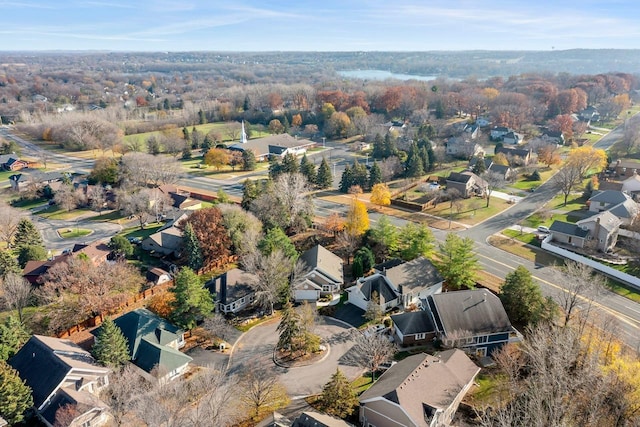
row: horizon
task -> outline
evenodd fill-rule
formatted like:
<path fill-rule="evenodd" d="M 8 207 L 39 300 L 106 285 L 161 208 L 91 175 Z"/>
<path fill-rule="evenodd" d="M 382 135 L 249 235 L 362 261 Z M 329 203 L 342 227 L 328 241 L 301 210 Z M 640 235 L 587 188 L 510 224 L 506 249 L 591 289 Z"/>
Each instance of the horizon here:
<path fill-rule="evenodd" d="M 233 4 L 196 0 L 181 2 L 142 0 L 132 4 L 119 0 L 72 0 L 52 4 L 44 0 L 0 1 L 0 52 L 239 52 L 248 53 L 271 52 L 383 52 L 538 51 L 545 52 L 581 49 L 638 49 L 640 45 L 640 2 L 613 0 L 606 3 L 594 0 L 568 0 L 559 5 L 550 0 L 535 2 L 496 0 L 480 5 L 467 0 L 422 2 L 415 0 L 404 0 L 388 5 L 381 1 L 355 0 L 343 4 L 335 0 L 328 0 L 318 6 L 309 1 L 274 0 L 269 2 L 246 0 Z"/>

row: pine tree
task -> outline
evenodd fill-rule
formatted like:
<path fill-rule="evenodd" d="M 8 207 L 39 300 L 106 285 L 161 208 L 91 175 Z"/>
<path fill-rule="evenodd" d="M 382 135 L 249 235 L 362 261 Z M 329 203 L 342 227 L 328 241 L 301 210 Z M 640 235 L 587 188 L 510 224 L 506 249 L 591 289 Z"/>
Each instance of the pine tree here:
<path fill-rule="evenodd" d="M 258 244 L 258 249 L 266 256 L 268 256 L 277 250 L 282 251 L 284 255 L 293 260 L 297 259 L 298 253 L 292 241 L 280 227 L 274 227 L 269 229 L 263 239 Z"/>
<path fill-rule="evenodd" d="M 198 111 L 199 123 L 200 124 L 206 124 L 207 122 L 206 114 L 202 109 Z"/>
<path fill-rule="evenodd" d="M 288 133 L 290 129 L 290 122 L 287 116 L 285 115 L 283 119 L 282 124 L 284 129 L 284 133 Z"/>
<path fill-rule="evenodd" d="M 25 267 L 28 261 L 41 261 L 47 259 L 47 253 L 44 246 L 32 245 L 25 246 L 20 246 L 18 253 L 18 262 L 21 268 Z"/>
<path fill-rule="evenodd" d="M 192 157 L 192 150 L 191 145 L 190 143 L 186 143 L 182 151 L 182 159 L 187 160 L 191 159 Z"/>
<path fill-rule="evenodd" d="M 374 161 L 372 166 L 369 172 L 369 188 L 373 188 L 375 186 L 374 185 L 382 183 L 382 173 L 379 165 L 377 161 Z"/>
<path fill-rule="evenodd" d="M 4 322 L 0 324 L 0 361 L 6 361 L 11 357 L 26 343 L 30 336 L 30 334 L 23 323 L 13 316 L 9 316 Z"/>
<path fill-rule="evenodd" d="M 506 275 L 504 283 L 501 287 L 500 298 L 509 317 L 515 323 L 534 325 L 541 321 L 549 319 L 553 317 L 554 307 L 554 303 L 546 299 L 542 294 L 540 289 L 534 282 L 531 273 L 524 266 L 518 266 L 515 270 Z"/>
<path fill-rule="evenodd" d="M 320 189 L 324 189 L 329 188 L 333 186 L 333 176 L 329 164 L 324 157 L 319 167 L 316 180 L 316 184 Z"/>
<path fill-rule="evenodd" d="M 31 392 L 31 388 L 27 386 L 19 376 L 18 372 L 5 362 L 0 360 L 0 416 L 11 425 L 19 424 L 24 418 L 25 411 L 33 405 L 33 400 Z"/>
<path fill-rule="evenodd" d="M 306 153 L 305 153 L 302 158 L 300 162 L 300 172 L 306 177 L 308 182 L 312 185 L 316 183 L 316 171 L 315 166 L 312 162 L 308 160 Z"/>
<path fill-rule="evenodd" d="M 425 173 L 431 169 L 429 157 L 426 147 L 422 147 L 420 148 L 419 149 L 419 156 L 422 162 L 423 168 Z"/>
<path fill-rule="evenodd" d="M 387 133 L 384 138 L 384 144 L 383 157 L 386 158 L 397 155 L 398 151 L 395 138 L 389 133 Z"/>
<path fill-rule="evenodd" d="M 14 246 L 18 247 L 25 246 L 33 246 L 31 245 L 39 246 L 43 245 L 42 237 L 39 231 L 35 226 L 32 221 L 27 218 L 22 218 L 18 223 L 14 237 Z"/>
<path fill-rule="evenodd" d="M 417 178 L 424 175 L 424 168 L 420 157 L 417 152 L 412 150 L 409 155 L 406 165 L 406 174 L 408 177 Z"/>
<path fill-rule="evenodd" d="M 256 169 L 256 158 L 254 152 L 251 150 L 244 150 L 242 153 L 242 166 L 243 170 L 247 171 L 251 171 Z"/>
<path fill-rule="evenodd" d="M 258 185 L 253 181 L 248 179 L 244 181 L 243 188 L 243 195 L 241 203 L 241 207 L 246 210 L 249 210 L 252 201 L 256 199 L 259 195 L 259 189 Z"/>
<path fill-rule="evenodd" d="M 8 273 L 21 273 L 22 271 L 16 259 L 10 252 L 5 250 L 6 251 L 0 251 L 0 278 L 4 279 Z"/>
<path fill-rule="evenodd" d="M 330 381 L 325 385 L 321 396 L 322 408 L 326 413 L 340 418 L 344 418 L 352 414 L 358 404 L 358 398 L 356 392 L 350 382 L 342 372 L 337 367 L 335 374 L 333 374 Z"/>
<path fill-rule="evenodd" d="M 187 223 L 184 228 L 183 235 L 183 245 L 185 261 L 188 267 L 195 271 L 199 271 L 203 266 L 203 258 L 199 242 L 190 223 Z"/>
<path fill-rule="evenodd" d="M 486 170 L 486 166 L 485 161 L 483 156 L 476 156 L 476 161 L 472 169 L 473 173 L 479 176 L 483 174 Z"/>
<path fill-rule="evenodd" d="M 214 304 L 210 292 L 204 287 L 199 278 L 194 271 L 187 267 L 183 267 L 177 274 L 174 281 L 174 285 L 168 290 L 174 295 L 174 300 L 171 304 L 173 310 L 171 316 L 171 320 L 179 326 L 188 330 L 192 329 L 198 321 L 210 314 L 214 308 Z"/>
<path fill-rule="evenodd" d="M 192 141 L 191 140 L 189 131 L 187 127 L 186 126 L 182 128 L 183 135 L 183 139 L 188 142 Z"/>
<path fill-rule="evenodd" d="M 385 158 L 385 142 L 382 136 L 378 133 L 375 136 L 373 144 L 373 148 L 372 157 L 375 159 L 381 159 Z"/>
<path fill-rule="evenodd" d="M 360 186 L 363 190 L 368 188 L 368 171 L 365 165 L 359 163 L 356 159 L 352 168 L 352 172 L 353 180 L 352 185 Z"/>
<path fill-rule="evenodd" d="M 203 155 L 207 153 L 215 144 L 215 142 L 212 137 L 208 134 L 207 134 L 204 139 L 201 145 L 201 148 Z"/>
<path fill-rule="evenodd" d="M 111 318 L 106 318 L 101 327 L 92 350 L 92 352 L 97 361 L 106 366 L 112 368 L 117 368 L 127 363 L 130 359 L 129 350 L 127 340 L 122 331 Z"/>
<path fill-rule="evenodd" d="M 375 263 L 374 256 L 372 252 L 367 246 L 361 248 L 355 253 L 354 258 L 354 265 L 357 259 L 362 267 L 362 274 L 370 271 L 373 267 Z"/>
<path fill-rule="evenodd" d="M 269 178 L 274 181 L 277 177 L 283 173 L 283 166 L 278 157 L 273 156 L 269 161 Z"/>
<path fill-rule="evenodd" d="M 282 169 L 281 169 L 283 173 L 297 173 L 301 170 L 297 159 L 295 155 L 288 152 L 283 158 L 282 163 Z"/>
<path fill-rule="evenodd" d="M 243 111 L 249 111 L 251 108 L 251 101 L 249 96 L 248 93 L 245 97 L 243 104 Z"/>
<path fill-rule="evenodd" d="M 284 305 L 282 309 L 280 322 L 277 328 L 279 335 L 277 346 L 278 349 L 283 350 L 287 350 L 294 353 L 300 350 L 300 337 L 301 333 L 300 322 L 301 320 L 298 314 L 295 310 L 289 299 Z"/>
<path fill-rule="evenodd" d="M 340 192 L 344 193 L 348 193 L 349 189 L 354 185 L 353 178 L 353 174 L 352 169 L 348 166 L 350 165 L 346 165 L 342 175 L 339 187 Z"/>

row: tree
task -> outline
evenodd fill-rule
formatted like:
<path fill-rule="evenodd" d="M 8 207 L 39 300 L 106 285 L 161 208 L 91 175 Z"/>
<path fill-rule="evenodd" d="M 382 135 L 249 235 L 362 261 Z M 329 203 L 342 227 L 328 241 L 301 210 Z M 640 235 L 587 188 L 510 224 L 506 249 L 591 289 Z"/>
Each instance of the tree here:
<path fill-rule="evenodd" d="M 420 256 L 428 257 L 433 254 L 435 245 L 435 239 L 428 226 L 422 223 L 418 224 L 409 222 L 399 230 L 398 241 L 397 247 L 398 247 L 400 256 L 403 260 L 408 261 L 412 260 Z"/>
<path fill-rule="evenodd" d="M 370 271 L 375 263 L 375 259 L 373 254 L 371 250 L 367 247 L 362 247 L 355 253 L 353 262 L 352 273 L 352 277 L 362 277 L 364 273 L 366 273 Z"/>
<path fill-rule="evenodd" d="M 588 173 L 598 173 L 607 166 L 607 156 L 605 151 L 601 149 L 596 149 L 590 146 L 583 146 L 571 150 L 567 156 L 565 168 L 569 168 L 576 169 L 581 179 L 582 178 L 586 177 Z"/>
<path fill-rule="evenodd" d="M 135 408 L 140 399 L 144 397 L 151 392 L 152 384 L 140 375 L 139 368 L 132 364 L 128 364 L 123 368 L 119 370 L 109 377 L 109 384 L 107 388 L 101 392 L 100 398 L 110 409 L 110 413 L 116 426 L 123 426 L 127 425 L 128 418 L 132 416 Z"/>
<path fill-rule="evenodd" d="M 189 330 L 196 326 L 196 322 L 208 316 L 214 310 L 214 305 L 211 294 L 203 285 L 200 279 L 190 267 L 184 267 L 175 275 L 174 284 L 169 290 L 175 298 L 172 304 L 173 311 L 171 315 L 171 320 L 179 326 Z"/>
<path fill-rule="evenodd" d="M 252 420 L 257 420 L 260 414 L 264 409 L 269 408 L 274 409 L 278 402 L 287 402 L 285 389 L 278 381 L 277 377 L 269 370 L 256 364 L 245 368 L 240 380 L 240 401 L 246 405 L 251 412 Z"/>
<path fill-rule="evenodd" d="M 0 204 L 0 238 L 6 243 L 8 248 L 12 247 L 14 235 L 16 234 L 22 214 L 19 210 L 5 204 Z"/>
<path fill-rule="evenodd" d="M 350 382 L 338 367 L 331 379 L 323 388 L 322 394 L 320 399 L 323 411 L 328 414 L 341 418 L 345 418 L 353 413 L 358 403 L 358 398 L 356 393 Z"/>
<path fill-rule="evenodd" d="M 300 162 L 300 171 L 310 184 L 316 184 L 316 171 L 315 166 L 312 162 L 308 160 L 306 153 L 305 153 L 302 158 Z"/>
<path fill-rule="evenodd" d="M 106 192 L 104 187 L 98 185 L 93 187 L 89 189 L 87 193 L 87 197 L 89 201 L 90 208 L 95 211 L 97 211 L 100 215 L 105 206 L 107 201 L 107 197 Z"/>
<path fill-rule="evenodd" d="M 361 236 L 365 231 L 369 229 L 369 219 L 366 206 L 362 201 L 358 200 L 354 197 L 347 214 L 347 219 L 345 225 L 345 230 L 350 234 L 357 236 Z"/>
<path fill-rule="evenodd" d="M 25 246 L 35 245 L 36 246 L 42 246 L 43 244 L 42 238 L 40 233 L 33 223 L 27 218 L 22 218 L 18 223 L 15 233 L 14 240 L 14 246 L 18 247 Z"/>
<path fill-rule="evenodd" d="M 501 153 L 497 153 L 492 159 L 492 162 L 497 165 L 508 166 L 509 166 L 509 161 L 507 157 L 504 153 L 500 152 Z"/>
<path fill-rule="evenodd" d="M 282 251 L 285 256 L 289 259 L 296 260 L 298 256 L 298 253 L 291 239 L 286 235 L 282 229 L 278 227 L 270 228 L 264 237 L 258 244 L 258 249 L 265 255 L 269 255 L 275 251 L 278 250 Z"/>
<path fill-rule="evenodd" d="M 491 196 L 494 190 L 498 189 L 503 188 L 506 183 L 503 175 L 497 172 L 491 171 L 487 171 L 482 177 L 485 181 L 487 185 L 486 187 L 487 197 L 487 202 L 486 207 L 489 207 Z"/>
<path fill-rule="evenodd" d="M 539 287 L 534 283 L 531 273 L 523 266 L 519 266 L 512 272 L 508 273 L 503 284 L 500 289 L 500 298 L 510 319 L 514 322 L 527 325 L 535 325 L 544 321 L 551 321 L 553 316 L 555 303 L 549 299 L 544 298 Z"/>
<path fill-rule="evenodd" d="M 253 151 L 251 150 L 245 150 L 243 151 L 242 152 L 242 169 L 246 171 L 251 171 L 256 169 L 256 164 L 257 164 L 255 155 Z"/>
<path fill-rule="evenodd" d="M 538 151 L 538 161 L 550 167 L 553 165 L 561 164 L 562 160 L 558 149 L 555 144 L 548 144 L 541 147 Z"/>
<path fill-rule="evenodd" d="M 300 317 L 296 312 L 290 300 L 288 300 L 284 305 L 282 309 L 280 322 L 277 328 L 279 335 L 277 346 L 278 350 L 288 350 L 292 355 L 298 352 L 301 348 L 300 338 L 301 334 L 300 321 Z"/>
<path fill-rule="evenodd" d="M 300 166 L 296 156 L 291 153 L 286 153 L 282 160 L 280 172 L 283 173 L 294 174 L 300 172 Z"/>
<path fill-rule="evenodd" d="M 29 245 L 25 246 L 20 246 L 18 253 L 18 262 L 21 268 L 25 267 L 28 261 L 41 261 L 47 259 L 47 252 L 43 246 L 35 245 Z"/>
<path fill-rule="evenodd" d="M 147 148 L 148 154 L 154 155 L 154 156 L 159 154 L 160 152 L 160 144 L 158 138 L 154 136 L 152 136 L 147 139 Z"/>
<path fill-rule="evenodd" d="M 197 272 L 203 267 L 203 257 L 199 242 L 194 232 L 193 227 L 190 223 L 187 223 L 184 228 L 183 233 L 183 256 L 188 267 Z"/>
<path fill-rule="evenodd" d="M 129 351 L 127 340 L 122 331 L 111 318 L 107 317 L 103 323 L 97 336 L 91 352 L 98 362 L 110 368 L 117 368 L 123 366 L 130 360 Z"/>
<path fill-rule="evenodd" d="M 475 287 L 475 274 L 479 267 L 478 261 L 473 252 L 474 241 L 468 237 L 462 238 L 453 233 L 448 233 L 444 242 L 439 244 L 438 258 L 435 263 L 440 273 L 443 277 L 447 285 L 450 289 L 459 289 L 464 286 L 470 288 Z"/>
<path fill-rule="evenodd" d="M 380 166 L 377 161 L 374 160 L 373 164 L 369 172 L 369 182 L 368 180 L 369 187 L 367 188 L 374 188 L 375 185 L 383 182 L 382 173 Z"/>
<path fill-rule="evenodd" d="M 341 179 L 339 184 L 339 188 L 340 192 L 344 193 L 348 193 L 349 189 L 354 185 L 354 175 L 352 170 L 349 165 L 345 165 L 345 168 L 342 174 Z"/>
<path fill-rule="evenodd" d="M 5 361 L 0 361 L 0 416 L 11 425 L 19 424 L 24 418 L 25 411 L 33 405 L 32 391 L 24 382 L 20 377 L 17 371 L 10 366 Z"/>
<path fill-rule="evenodd" d="M 251 204 L 254 200 L 258 198 L 260 191 L 259 185 L 256 182 L 249 179 L 246 179 L 243 184 L 243 195 L 241 203 L 241 207 L 246 210 L 250 210 Z"/>
<path fill-rule="evenodd" d="M 118 205 L 125 215 L 137 218 L 141 230 L 144 228 L 149 216 L 151 208 L 151 193 L 149 189 L 143 189 L 133 192 L 127 192 L 126 190 L 122 190 L 118 195 Z"/>
<path fill-rule="evenodd" d="M 584 321 L 588 317 L 593 301 L 597 296 L 604 289 L 606 281 L 603 276 L 595 272 L 592 268 L 585 264 L 573 261 L 566 261 L 564 270 L 559 272 L 560 277 L 557 283 L 562 283 L 562 290 L 558 292 L 555 298 L 559 305 L 564 315 L 564 325 L 566 326 L 573 318 L 577 309 L 580 308 L 581 315 Z"/>
<path fill-rule="evenodd" d="M 378 220 L 374 226 L 369 231 L 368 237 L 371 242 L 376 243 L 373 247 L 379 258 L 386 259 L 387 254 L 395 255 L 399 248 L 399 231 L 397 227 L 391 223 L 388 216 L 382 215 Z"/>
<path fill-rule="evenodd" d="M 353 362 L 360 366 L 369 370 L 372 376 L 372 384 L 374 381 L 376 372 L 381 364 L 390 360 L 393 356 L 395 352 L 395 346 L 384 336 L 379 334 L 375 334 L 368 336 L 359 331 L 355 330 L 352 333 L 352 339 L 354 342 L 349 358 L 353 358 Z"/>
<path fill-rule="evenodd" d="M 483 155 L 474 156 L 476 161 L 472 169 L 473 173 L 479 176 L 485 173 L 486 171 L 486 167 L 485 160 Z"/>
<path fill-rule="evenodd" d="M 228 152 L 226 149 L 214 148 L 207 151 L 204 157 L 204 164 L 214 166 L 218 171 L 224 166 L 228 165 L 230 160 Z"/>
<path fill-rule="evenodd" d="M 555 174 L 551 180 L 552 185 L 564 195 L 564 201 L 563 205 L 566 206 L 568 198 L 572 191 L 578 189 L 582 181 L 582 175 L 578 166 L 566 165 Z"/>
<path fill-rule="evenodd" d="M 384 312 L 380 305 L 380 297 L 377 291 L 372 291 L 363 317 L 369 321 L 377 322 L 381 319 L 384 314 Z"/>
<path fill-rule="evenodd" d="M 254 290 L 256 295 L 256 301 L 263 309 L 268 310 L 270 315 L 273 314 L 273 307 L 281 295 L 288 295 L 288 289 L 289 281 L 293 267 L 293 261 L 287 257 L 281 250 L 277 249 L 268 255 L 265 255 L 258 251 L 246 254 L 243 260 L 243 265 L 247 271 L 257 276 L 257 280 L 254 283 L 250 284 Z"/>
<path fill-rule="evenodd" d="M 286 130 L 280 120 L 276 119 L 273 119 L 269 122 L 268 127 L 269 131 L 273 134 L 280 134 L 282 133 Z"/>
<path fill-rule="evenodd" d="M 372 203 L 382 206 L 389 206 L 391 199 L 391 193 L 387 185 L 383 183 L 378 183 L 373 186 L 370 199 Z"/>
<path fill-rule="evenodd" d="M 109 244 L 109 248 L 116 252 L 118 254 L 125 257 L 131 257 L 134 252 L 134 247 L 124 236 L 120 235 L 116 235 L 111 238 Z"/>
<path fill-rule="evenodd" d="M 225 227 L 233 245 L 233 253 L 241 256 L 255 250 L 262 234 L 262 224 L 253 214 L 242 209 L 241 207 L 234 204 L 222 204 L 218 206 L 222 214 L 224 227 Z"/>
<path fill-rule="evenodd" d="M 332 187 L 333 183 L 333 176 L 330 168 L 326 160 L 327 159 L 323 157 L 322 161 L 319 167 L 316 179 L 316 184 L 318 188 L 323 189 Z"/>
<path fill-rule="evenodd" d="M 15 257 L 8 251 L 0 251 L 0 279 L 4 279 L 8 273 L 14 273 L 18 274 L 22 272 L 22 270 L 19 265 Z"/>
<path fill-rule="evenodd" d="M 17 353 L 22 346 L 27 342 L 30 337 L 30 334 L 25 325 L 13 316 L 9 316 L 3 323 L 0 323 L 0 361 L 5 361 Z"/>
<path fill-rule="evenodd" d="M 231 243 L 223 222 L 221 211 L 215 207 L 211 207 L 198 210 L 194 212 L 184 221 L 177 226 L 183 230 L 187 224 L 190 224 L 199 244 L 202 257 L 202 271 L 209 271 L 215 268 L 221 268 L 227 265 L 229 261 Z"/>

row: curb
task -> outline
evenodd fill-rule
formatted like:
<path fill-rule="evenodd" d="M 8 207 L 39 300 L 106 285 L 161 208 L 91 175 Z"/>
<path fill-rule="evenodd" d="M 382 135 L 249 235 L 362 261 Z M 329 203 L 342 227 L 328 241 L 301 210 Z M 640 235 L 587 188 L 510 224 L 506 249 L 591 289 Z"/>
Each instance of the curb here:
<path fill-rule="evenodd" d="M 246 334 L 254 328 L 273 321 L 277 320 L 277 318 L 273 318 L 260 323 L 253 326 L 246 331 L 241 334 L 235 341 L 232 346 L 231 346 L 227 363 L 226 370 L 228 371 L 231 365 L 233 354 L 238 343 L 243 339 Z"/>

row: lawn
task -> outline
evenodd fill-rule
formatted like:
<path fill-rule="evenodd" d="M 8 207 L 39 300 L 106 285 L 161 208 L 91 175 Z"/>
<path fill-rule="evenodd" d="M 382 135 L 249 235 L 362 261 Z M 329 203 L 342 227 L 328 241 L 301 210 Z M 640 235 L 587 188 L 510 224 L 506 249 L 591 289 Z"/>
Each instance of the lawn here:
<path fill-rule="evenodd" d="M 489 244 L 505 251 L 539 264 L 547 266 L 554 265 L 562 265 L 564 260 L 540 249 L 536 249 L 516 240 L 506 237 L 493 235 L 489 237 Z"/>
<path fill-rule="evenodd" d="M 640 292 L 629 287 L 614 280 L 608 279 L 607 282 L 607 286 L 611 291 L 615 293 L 631 300 L 635 302 L 640 303 Z"/>
<path fill-rule="evenodd" d="M 522 233 L 517 230 L 508 229 L 501 231 L 504 235 L 515 239 L 526 244 L 528 244 L 536 246 L 540 246 L 540 242 L 535 234 L 531 233 Z"/>
<path fill-rule="evenodd" d="M 119 220 L 125 218 L 119 210 L 113 210 L 113 211 L 94 216 L 87 219 L 91 221 L 102 222 L 119 222 Z"/>
<path fill-rule="evenodd" d="M 66 228 L 58 230 L 58 234 L 63 238 L 65 239 L 83 237 L 88 235 L 92 233 L 92 230 L 80 228 Z"/>
<path fill-rule="evenodd" d="M 10 202 L 11 206 L 16 208 L 27 209 L 31 209 L 41 205 L 47 203 L 47 199 L 41 198 L 36 199 L 17 199 Z"/>
<path fill-rule="evenodd" d="M 510 394 L 507 388 L 500 387 L 501 382 L 505 379 L 504 374 L 494 373 L 496 374 L 481 372 L 474 381 L 477 387 L 474 387 L 465 400 L 469 401 L 473 406 L 484 407 L 495 403 L 496 399 L 502 400 L 511 398 Z M 500 399 L 500 394 L 503 394 L 502 399 Z"/>
<path fill-rule="evenodd" d="M 227 123 L 223 122 L 216 122 L 200 125 L 196 125 L 195 128 L 203 135 L 207 135 L 208 133 L 213 131 L 219 133 L 222 140 L 222 142 L 232 142 L 230 137 L 226 132 Z M 131 142 L 136 141 L 140 144 L 144 145 L 149 138 L 149 137 L 154 136 L 158 137 L 162 135 L 162 130 L 128 135 L 123 138 L 125 142 Z M 271 134 L 267 132 L 262 132 L 253 130 L 252 132 L 251 139 L 259 138 L 261 137 L 270 136 Z M 176 128 L 171 130 L 182 133 L 182 128 Z M 194 126 L 186 126 L 190 133 L 191 133 Z M 238 131 L 238 138 L 240 132 Z"/>
<path fill-rule="evenodd" d="M 454 221 L 470 225 L 476 224 L 496 214 L 501 212 L 510 206 L 506 201 L 495 197 L 491 198 L 489 207 L 486 207 L 486 200 L 474 197 L 467 199 L 462 199 L 459 210 L 450 208 L 450 202 L 445 202 L 439 203 L 436 207 L 425 210 L 424 213 L 442 218 L 446 220 L 450 218 Z"/>
<path fill-rule="evenodd" d="M 36 213 L 46 219 L 55 220 L 73 220 L 92 211 L 89 209 L 82 208 L 69 211 L 61 209 L 59 206 L 50 206 L 43 210 Z"/>
<path fill-rule="evenodd" d="M 138 226 L 125 229 L 120 234 L 126 238 L 133 237 L 139 237 L 143 239 L 156 232 L 160 228 L 165 224 L 162 223 L 149 223 L 143 230 Z"/>
<path fill-rule="evenodd" d="M 552 209 L 558 209 L 566 211 L 574 211 L 585 210 L 586 206 L 587 198 L 583 197 L 582 193 L 578 194 L 569 194 L 569 196 L 567 199 L 567 206 L 564 205 L 564 195 L 560 194 L 556 195 L 552 200 L 547 203 L 547 208 Z"/>
<path fill-rule="evenodd" d="M 371 376 L 372 375 L 368 372 L 355 379 L 351 384 L 357 395 L 360 395 L 373 385 Z"/>
<path fill-rule="evenodd" d="M 555 172 L 557 168 L 542 168 L 538 170 L 540 174 L 541 179 L 538 181 L 529 180 L 528 178 L 523 175 L 520 175 L 518 180 L 514 183 L 507 186 L 508 187 L 514 188 L 519 190 L 528 191 L 539 186 L 543 183 L 547 181 Z"/>

